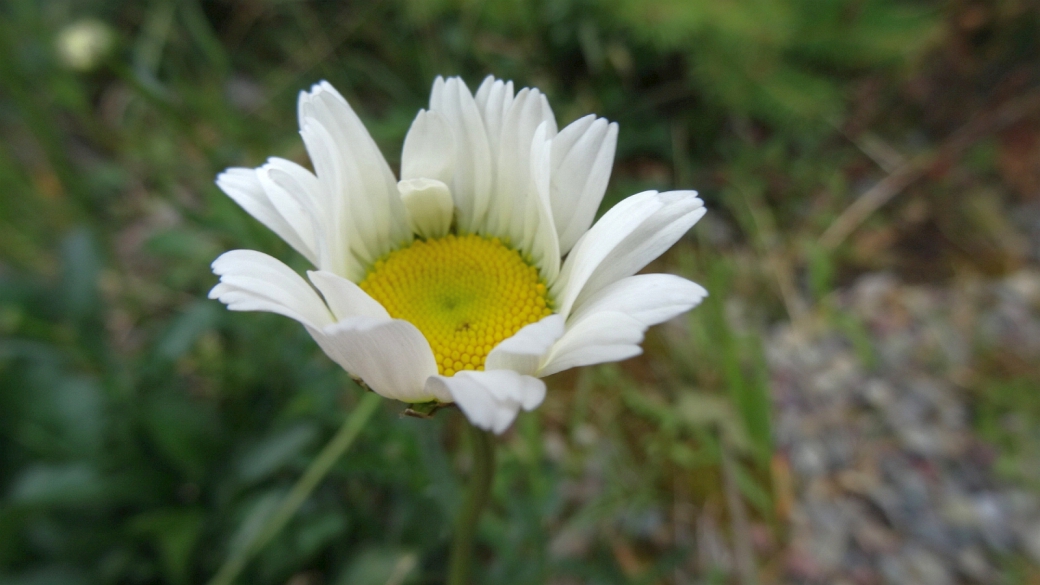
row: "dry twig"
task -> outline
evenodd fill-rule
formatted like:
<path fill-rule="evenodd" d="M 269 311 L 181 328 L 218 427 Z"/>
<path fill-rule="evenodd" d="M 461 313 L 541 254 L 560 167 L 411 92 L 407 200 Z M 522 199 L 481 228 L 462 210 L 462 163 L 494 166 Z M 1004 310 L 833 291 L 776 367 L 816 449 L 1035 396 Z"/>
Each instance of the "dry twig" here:
<path fill-rule="evenodd" d="M 747 514 L 738 485 L 736 476 L 735 463 L 727 441 L 723 438 L 720 442 L 720 447 L 723 476 L 723 485 L 731 523 L 734 557 L 739 585 L 757 585 L 758 581 L 757 566 L 755 559 Z"/>
<path fill-rule="evenodd" d="M 821 245 L 830 250 L 837 247 L 875 211 L 938 165 L 950 163 L 979 140 L 1016 122 L 1040 108 L 1040 87 L 1026 94 L 1010 100 L 993 110 L 976 115 L 972 120 L 952 134 L 938 149 L 920 154 L 902 165 L 862 195 L 835 220 L 820 238 Z"/>

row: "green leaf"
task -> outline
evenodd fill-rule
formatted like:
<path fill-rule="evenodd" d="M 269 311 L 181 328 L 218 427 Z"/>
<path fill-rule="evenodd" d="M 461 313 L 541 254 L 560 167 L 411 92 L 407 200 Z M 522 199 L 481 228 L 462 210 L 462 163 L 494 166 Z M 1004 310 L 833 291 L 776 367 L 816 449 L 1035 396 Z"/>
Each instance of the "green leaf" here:
<path fill-rule="evenodd" d="M 5 576 L 0 577 L 0 585 L 87 585 L 92 583 L 83 572 L 66 566 L 54 565 L 34 569 L 18 575 L 9 577 Z"/>
<path fill-rule="evenodd" d="M 335 585 L 403 585 L 416 582 L 418 575 L 418 556 L 414 553 L 409 551 L 386 548 L 369 548 L 356 555 L 350 562 L 335 582 Z"/>
<path fill-rule="evenodd" d="M 286 491 L 279 489 L 266 491 L 259 495 L 254 497 L 248 505 L 244 518 L 231 539 L 229 549 L 230 555 L 234 556 L 252 544 L 264 528 L 267 521 L 278 508 L 284 498 Z"/>
<path fill-rule="evenodd" d="M 168 360 L 175 360 L 188 353 L 202 334 L 214 327 L 222 312 L 219 305 L 211 301 L 202 300 L 192 304 L 173 321 L 159 340 L 157 346 L 157 354 Z"/>
<path fill-rule="evenodd" d="M 751 451 L 751 443 L 742 421 L 733 408 L 732 404 L 725 398 L 704 393 L 689 391 L 683 393 L 675 407 L 675 411 L 679 419 L 690 428 L 712 428 L 717 430 L 728 444 L 739 451 L 746 452 Z"/>
<path fill-rule="evenodd" d="M 312 445 L 318 434 L 318 430 L 313 424 L 301 423 L 285 429 L 267 438 L 255 445 L 241 457 L 237 466 L 238 475 L 245 483 L 252 483 L 263 479 L 282 468 L 292 460 L 302 454 L 308 447 Z"/>
<path fill-rule="evenodd" d="M 322 548 L 343 534 L 347 528 L 347 523 L 342 515 L 323 513 L 303 520 L 295 531 L 295 545 L 300 557 L 305 558 L 310 558 Z"/>
<path fill-rule="evenodd" d="M 97 280 L 102 264 L 99 251 L 93 237 L 85 227 L 72 232 L 62 243 L 63 270 L 61 288 L 65 301 L 65 307 L 72 319 L 81 319 L 98 310 L 99 306 L 99 298 L 97 288 Z"/>
<path fill-rule="evenodd" d="M 171 394 L 166 396 L 158 397 L 150 401 L 144 416 L 145 427 L 154 443 L 170 462 L 190 477 L 196 479 L 201 478 L 215 452 L 217 423 L 212 411 L 206 408 L 206 404 L 190 403 L 185 395 Z"/>
<path fill-rule="evenodd" d="M 199 509 L 164 509 L 141 514 L 130 521 L 130 531 L 150 538 L 159 552 L 167 574 L 175 584 L 189 583 L 192 553 L 198 541 L 204 522 L 204 512 Z"/>
<path fill-rule="evenodd" d="M 20 474 L 14 483 L 10 492 L 9 501 L 17 506 L 30 507 L 54 507 L 77 506 L 95 503 L 105 498 L 106 483 L 96 469 L 85 463 L 74 463 L 63 465 L 52 465 L 38 464 L 28 468 Z"/>

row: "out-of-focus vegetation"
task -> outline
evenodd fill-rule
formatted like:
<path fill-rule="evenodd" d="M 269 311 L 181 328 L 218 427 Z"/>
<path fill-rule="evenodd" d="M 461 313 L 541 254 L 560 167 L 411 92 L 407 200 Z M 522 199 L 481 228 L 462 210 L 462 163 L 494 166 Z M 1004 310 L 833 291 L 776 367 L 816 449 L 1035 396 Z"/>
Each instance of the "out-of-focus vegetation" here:
<path fill-rule="evenodd" d="M 856 196 L 914 153 L 931 149 L 978 111 L 1037 83 L 1038 11 L 1027 2 L 852 0 L 561 0 L 493 2 L 406 0 L 352 2 L 152 0 L 148 2 L 7 0 L 0 12 L 0 583 L 199 583 L 209 578 L 228 554 L 243 545 L 360 398 L 361 390 L 325 356 L 295 322 L 269 314 L 232 314 L 204 296 L 214 282 L 208 264 L 224 249 L 263 249 L 302 270 L 306 263 L 215 188 L 213 176 L 228 166 L 255 166 L 272 154 L 306 163 L 294 112 L 297 91 L 326 78 L 349 98 L 394 166 L 404 134 L 436 75 L 461 75 L 473 86 L 489 73 L 546 91 L 562 125 L 591 111 L 621 123 L 618 156 L 605 207 L 640 189 L 698 188 L 712 212 L 658 267 L 702 282 L 712 296 L 687 319 L 652 330 L 638 360 L 557 375 L 543 408 L 522 417 L 503 441 L 492 506 L 480 529 L 481 584 L 687 582 L 696 576 L 684 526 L 692 508 L 715 510 L 721 524 L 746 514 L 774 540 L 783 540 L 783 500 L 771 445 L 768 381 L 761 330 L 826 303 L 831 290 L 864 270 L 889 269 L 915 279 L 946 281 L 967 270 L 997 275 L 1030 261 L 1020 242 L 1007 236 L 1003 206 L 1017 183 L 1015 149 L 991 138 L 978 141 L 953 171 L 940 171 L 833 250 L 817 244 L 819 236 Z M 430 421 L 400 418 L 401 405 L 388 401 L 286 529 L 249 565 L 242 583 L 440 583 L 452 516 L 459 500 L 458 413 L 446 410 Z M 998 369 L 980 383 L 980 425 L 1014 462 L 1038 450 L 1036 433 L 1010 433 L 990 424 L 996 414 L 1020 408 L 1036 424 L 1036 379 Z M 89 43 L 67 35 L 87 18 Z M 728 575 L 704 575 L 705 582 L 726 582 Z"/>

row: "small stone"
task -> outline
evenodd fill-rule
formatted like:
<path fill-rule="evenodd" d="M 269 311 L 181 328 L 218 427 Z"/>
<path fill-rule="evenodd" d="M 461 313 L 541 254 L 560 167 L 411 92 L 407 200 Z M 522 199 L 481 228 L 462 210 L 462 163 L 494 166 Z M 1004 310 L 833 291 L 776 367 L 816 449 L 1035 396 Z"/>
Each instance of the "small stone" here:
<path fill-rule="evenodd" d="M 823 576 L 823 572 L 816 562 L 814 557 L 804 548 L 792 546 L 792 550 L 788 554 L 786 558 L 786 569 L 790 576 L 800 582 L 816 582 L 821 580 Z"/>
<path fill-rule="evenodd" d="M 1003 502 L 1003 506 L 1014 518 L 1025 518 L 1040 515 L 1040 499 L 1036 494 L 1020 489 L 1013 489 L 1004 493 L 1002 498 Z"/>
<path fill-rule="evenodd" d="M 955 552 L 954 539 L 954 534 L 948 525 L 944 523 L 934 511 L 928 509 L 917 516 L 910 526 L 910 533 L 916 537 L 919 541 L 928 546 L 934 551 L 952 556 Z"/>
<path fill-rule="evenodd" d="M 879 553 L 884 553 L 893 551 L 896 547 L 898 542 L 895 534 L 891 531 L 877 523 L 870 520 L 861 520 L 853 530 L 853 536 L 857 544 L 866 552 Z"/>
<path fill-rule="evenodd" d="M 1022 548 L 1034 563 L 1040 564 L 1040 521 L 1036 521 L 1033 525 L 1023 530 L 1019 536 Z"/>
<path fill-rule="evenodd" d="M 915 547 L 906 552 L 907 566 L 912 577 L 905 583 L 916 583 L 922 585 L 950 585 L 954 583 L 952 576 L 941 559 L 936 555 L 926 549 Z"/>
<path fill-rule="evenodd" d="M 814 441 L 803 441 L 797 445 L 792 455 L 792 463 L 796 470 L 802 475 L 811 477 L 822 474 L 826 469 L 826 455 L 825 451 L 820 444 Z"/>
<path fill-rule="evenodd" d="M 574 432 L 574 439 L 577 444 L 584 447 L 590 447 L 597 444 L 599 437 L 598 431 L 596 429 L 593 425 L 587 423 L 583 423 L 576 428 Z"/>
<path fill-rule="evenodd" d="M 835 571 L 841 567 L 848 545 L 850 529 L 849 523 L 851 514 L 845 508 L 831 503 L 811 501 L 806 503 L 806 512 L 813 525 L 814 531 L 811 537 L 811 552 L 818 565 L 828 572 Z"/>
<path fill-rule="evenodd" d="M 957 557 L 957 567 L 960 572 L 971 579 L 977 582 L 988 583 L 993 581 L 994 575 L 994 569 L 987 560 L 983 552 L 977 547 L 966 547 L 959 551 Z"/>
<path fill-rule="evenodd" d="M 894 403 L 894 399 L 892 387 L 885 381 L 877 379 L 871 379 L 865 385 L 863 395 L 869 404 L 881 410 L 885 410 Z"/>
<path fill-rule="evenodd" d="M 1002 511 L 998 498 L 993 493 L 984 493 L 975 498 L 974 503 L 979 520 L 982 537 L 986 544 L 995 551 L 1002 554 L 1009 553 L 1012 546 L 1013 537 L 1008 523 L 1008 519 Z"/>
<path fill-rule="evenodd" d="M 880 571 L 887 585 L 904 585 L 912 582 L 907 566 L 901 556 L 893 555 L 883 555 L 880 560 Z"/>
<path fill-rule="evenodd" d="M 566 459 L 569 453 L 567 442 L 560 433 L 553 431 L 547 431 L 544 436 L 543 443 L 546 455 L 552 461 L 558 463 Z"/>
<path fill-rule="evenodd" d="M 1033 270 L 1021 270 L 1006 278 L 1002 284 L 1007 290 L 1026 302 L 1035 306 L 1040 306 L 1040 272 Z"/>
<path fill-rule="evenodd" d="M 953 526 L 962 528 L 973 529 L 978 528 L 980 521 L 976 507 L 970 499 L 961 495 L 951 494 L 946 497 L 943 503 L 942 514 L 945 520 Z"/>
<path fill-rule="evenodd" d="M 836 479 L 839 486 L 843 489 L 854 494 L 863 495 L 869 494 L 870 490 L 878 488 L 879 480 L 876 474 L 854 469 L 849 469 L 838 473 Z"/>
<path fill-rule="evenodd" d="M 937 437 L 933 429 L 922 426 L 905 426 L 897 429 L 897 432 L 903 445 L 910 451 L 921 456 L 933 456 L 938 454 L 942 448 L 942 443 L 939 437 Z"/>
<path fill-rule="evenodd" d="M 884 515 L 885 520 L 892 526 L 898 528 L 906 525 L 908 518 L 901 499 L 898 492 L 889 485 L 881 485 L 876 488 L 871 490 L 868 495 L 871 502 L 875 504 Z"/>
<path fill-rule="evenodd" d="M 853 465 L 857 447 L 856 440 L 852 433 L 847 428 L 841 427 L 833 430 L 826 435 L 823 442 L 826 447 L 829 469 L 844 469 Z"/>

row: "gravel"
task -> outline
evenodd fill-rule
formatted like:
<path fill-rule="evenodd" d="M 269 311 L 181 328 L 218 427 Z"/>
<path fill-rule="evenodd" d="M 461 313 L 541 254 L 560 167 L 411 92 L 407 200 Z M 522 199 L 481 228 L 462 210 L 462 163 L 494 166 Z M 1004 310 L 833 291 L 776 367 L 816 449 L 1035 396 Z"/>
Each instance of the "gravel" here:
<path fill-rule="evenodd" d="M 997 282 L 960 284 L 955 288 L 910 286 L 887 274 L 867 275 L 833 300 L 833 308 L 862 326 L 862 335 L 827 325 L 828 320 L 780 326 L 766 339 L 775 406 L 775 435 L 779 456 L 791 471 L 794 504 L 789 515 L 789 540 L 783 555 L 785 580 L 794 583 L 907 584 L 939 585 L 995 582 L 1002 559 L 1018 554 L 1040 565 L 1040 497 L 1000 479 L 993 468 L 997 451 L 972 432 L 968 402 L 961 387 L 971 372 L 974 351 L 980 347 L 996 348 L 1033 363 L 1040 358 L 1040 273 L 1023 271 Z"/>

